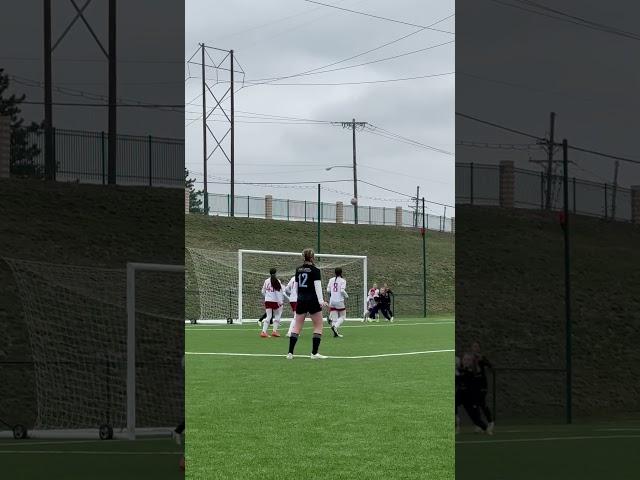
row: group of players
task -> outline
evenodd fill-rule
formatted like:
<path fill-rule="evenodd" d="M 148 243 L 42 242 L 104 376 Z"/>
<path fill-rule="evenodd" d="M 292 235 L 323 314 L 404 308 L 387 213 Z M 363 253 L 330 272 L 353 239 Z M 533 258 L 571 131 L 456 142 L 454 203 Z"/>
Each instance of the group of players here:
<path fill-rule="evenodd" d="M 258 322 L 261 328 L 260 337 L 269 339 L 268 326 L 272 325 L 271 337 L 280 337 L 279 328 L 286 298 L 289 302 L 294 316 L 286 335 L 289 339 L 290 345 L 287 358 L 292 360 L 294 348 L 307 315 L 311 318 L 313 325 L 313 345 L 311 359 L 327 358 L 318 353 L 322 334 L 323 308 L 328 307 L 329 311 L 327 321 L 335 338 L 343 338 L 340 328 L 346 318 L 346 301 L 349 296 L 346 290 L 347 283 L 340 267 L 335 268 L 334 275 L 327 284 L 325 289 L 329 296 L 329 302 L 325 302 L 320 271 L 315 264 L 315 255 L 312 249 L 304 249 L 303 254 L 303 263 L 285 286 L 277 277 L 277 268 L 270 268 L 270 277 L 265 280 L 261 292 L 264 298 L 264 313 Z M 394 321 L 391 309 L 392 293 L 386 284 L 380 290 L 374 283 L 368 294 L 367 309 L 364 313 L 363 322 L 376 320 L 379 312 L 389 321 Z"/>
<path fill-rule="evenodd" d="M 488 391 L 487 371 L 492 368 L 491 363 L 481 352 L 479 342 L 474 342 L 471 346 L 471 351 L 463 354 L 461 358 L 456 355 L 455 384 L 455 398 L 456 434 L 460 432 L 460 418 L 458 414 L 458 409 L 461 405 L 475 426 L 475 431 L 492 435 L 494 430 L 494 422 L 492 413 L 486 402 Z"/>

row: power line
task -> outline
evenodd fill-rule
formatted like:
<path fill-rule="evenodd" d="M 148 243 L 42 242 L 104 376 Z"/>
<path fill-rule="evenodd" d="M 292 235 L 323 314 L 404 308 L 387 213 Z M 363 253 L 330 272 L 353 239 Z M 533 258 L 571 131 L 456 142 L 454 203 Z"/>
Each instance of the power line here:
<path fill-rule="evenodd" d="M 546 138 L 539 137 L 530 133 L 525 132 L 507 127 L 458 112 L 456 112 L 456 115 L 496 128 L 513 133 L 535 139 L 547 145 L 548 141 Z M 640 164 L 640 160 L 629 158 L 585 148 L 570 144 L 567 145 L 569 149 L 591 154 L 605 158 L 607 158 L 635 164 Z"/>
<path fill-rule="evenodd" d="M 511 128 L 491 122 L 469 115 L 459 112 L 455 112 L 455 115 L 464 118 L 483 124 L 506 131 L 513 133 L 531 138 L 540 141 L 544 142 L 548 141 L 544 138 L 525 132 Z"/>
<path fill-rule="evenodd" d="M 633 32 L 629 32 L 618 28 L 595 22 L 543 5 L 533 1 L 525 0 L 513 0 L 519 4 L 510 3 L 505 0 L 489 0 L 495 3 L 524 11 L 545 17 L 572 24 L 597 31 L 634 40 L 640 40 L 640 35 Z"/>
<path fill-rule="evenodd" d="M 413 139 L 408 138 L 375 125 L 370 124 L 373 129 L 382 132 L 392 139 L 399 140 L 434 151 L 440 153 L 447 155 L 453 156 L 454 153 L 429 145 L 423 143 Z M 368 132 L 371 133 L 377 133 L 375 132 Z"/>
<path fill-rule="evenodd" d="M 443 73 L 431 74 L 418 76 L 389 79 L 370 81 L 344 82 L 328 83 L 266 83 L 268 82 L 260 83 L 256 83 L 246 82 L 249 86 L 256 85 L 283 86 L 332 86 L 349 85 L 372 84 L 406 81 L 412 80 L 446 76 L 455 74 L 455 72 L 445 72 Z"/>
<path fill-rule="evenodd" d="M 542 148 L 540 144 L 523 144 L 501 143 L 492 143 L 471 141 L 461 140 L 457 140 L 455 145 L 477 148 L 495 149 L 510 150 L 538 150 Z"/>
<path fill-rule="evenodd" d="M 431 30 L 435 31 L 454 35 L 454 32 L 426 27 L 424 26 L 386 17 L 376 15 L 365 12 L 353 10 L 324 3 L 319 2 L 314 0 L 302 0 L 307 2 L 344 11 L 369 17 L 409 26 L 417 27 Z"/>
<path fill-rule="evenodd" d="M 323 67 L 318 68 L 311 71 L 303 72 L 293 75 L 281 77 L 262 78 L 247 80 L 247 83 L 254 85 L 258 82 L 266 81 L 264 83 L 271 83 L 283 79 L 305 76 L 316 75 L 340 71 L 363 66 L 382 62 L 396 59 L 434 49 L 443 46 L 455 43 L 455 40 L 448 41 L 419 49 L 383 58 L 357 64 L 331 69 L 324 70 Z M 339 64 L 343 62 L 335 62 Z"/>
<path fill-rule="evenodd" d="M 415 200 L 415 196 L 400 192 L 384 187 L 362 180 L 359 179 L 359 182 L 378 188 L 387 191 L 407 197 L 411 199 Z M 454 206 L 437 202 L 429 201 L 424 200 L 427 203 L 434 204 L 442 206 L 445 206 L 449 208 L 455 208 Z"/>

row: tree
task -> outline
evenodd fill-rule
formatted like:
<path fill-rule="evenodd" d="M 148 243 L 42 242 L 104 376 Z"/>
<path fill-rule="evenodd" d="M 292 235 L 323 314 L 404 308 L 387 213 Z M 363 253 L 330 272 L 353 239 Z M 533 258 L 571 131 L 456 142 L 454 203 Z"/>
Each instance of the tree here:
<path fill-rule="evenodd" d="M 203 193 L 203 191 L 196 191 L 194 186 L 196 179 L 194 178 L 189 178 L 189 171 L 185 167 L 185 187 L 189 193 L 189 212 L 194 213 L 202 213 L 202 201 L 201 196 Z"/>
<path fill-rule="evenodd" d="M 42 125 L 32 122 L 28 125 L 24 125 L 24 120 L 20 115 L 21 111 L 20 104 L 26 99 L 24 94 L 18 97 L 14 93 L 10 96 L 6 96 L 6 92 L 10 84 L 10 76 L 4 73 L 4 69 L 0 68 L 0 115 L 9 117 L 10 121 L 11 135 L 10 146 L 11 150 L 10 169 L 12 174 L 22 176 L 31 176 L 40 178 L 44 177 L 44 167 L 35 163 L 34 160 L 40 153 L 38 146 L 30 141 L 30 134 L 41 129 Z"/>

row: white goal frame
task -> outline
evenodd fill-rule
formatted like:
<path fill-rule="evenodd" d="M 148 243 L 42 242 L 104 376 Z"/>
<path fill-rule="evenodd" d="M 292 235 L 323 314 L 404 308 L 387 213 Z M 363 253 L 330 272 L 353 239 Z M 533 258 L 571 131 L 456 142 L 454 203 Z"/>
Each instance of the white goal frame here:
<path fill-rule="evenodd" d="M 238 323 L 242 325 L 243 319 L 243 314 L 242 310 L 243 300 L 243 254 L 251 254 L 291 256 L 301 259 L 301 252 L 293 252 L 271 251 L 240 249 L 238 252 Z M 361 255 L 329 254 L 315 253 L 315 258 L 356 259 L 363 260 L 363 308 L 362 312 L 366 311 L 367 304 L 368 284 L 368 257 Z"/>
<path fill-rule="evenodd" d="M 136 273 L 146 271 L 184 273 L 185 269 L 184 265 L 157 264 L 150 263 L 128 262 L 126 269 L 126 298 L 127 320 L 127 380 L 126 384 L 127 400 L 127 429 L 126 436 L 128 440 L 136 440 L 136 382 L 136 339 Z"/>

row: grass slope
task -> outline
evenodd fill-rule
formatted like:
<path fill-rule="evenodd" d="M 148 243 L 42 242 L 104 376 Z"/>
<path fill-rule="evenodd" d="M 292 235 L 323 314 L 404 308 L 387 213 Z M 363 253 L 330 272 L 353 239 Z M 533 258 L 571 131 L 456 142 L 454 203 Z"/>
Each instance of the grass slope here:
<path fill-rule="evenodd" d="M 187 357 L 187 440 L 186 453 L 188 476 L 192 479 L 219 479 L 268 480 L 295 478 L 343 480 L 358 478 L 375 479 L 424 479 L 445 480 L 454 478 L 452 352 L 378 358 L 310 360 L 311 329 L 307 324 L 296 348 L 296 359 L 285 360 L 288 342 L 287 337 L 260 339 L 255 324 L 235 327 L 188 327 L 186 335 Z M 399 324 L 353 324 L 343 328 L 344 339 L 334 339 L 326 332 L 320 350 L 324 355 L 351 356 L 448 349 L 453 345 L 454 328 L 451 317 L 429 320 L 439 323 L 430 326 L 423 320 L 403 319 Z M 278 357 L 246 357 L 197 355 L 192 352 L 233 352 L 274 354 Z"/>
<path fill-rule="evenodd" d="M 457 235 L 456 344 L 458 350 L 467 349 L 472 340 L 479 340 L 496 367 L 516 367 L 562 369 L 565 365 L 564 269 L 563 232 L 554 215 L 530 211 L 480 207 L 459 206 L 457 210 Z M 637 361 L 637 349 L 640 339 L 640 226 L 571 216 L 571 231 L 573 338 L 573 406 L 576 417 L 607 418 L 617 415 L 640 416 L 640 365 Z M 498 413 L 503 419 L 546 416 L 555 421 L 562 421 L 565 403 L 564 372 L 498 372 Z"/>
<path fill-rule="evenodd" d="M 398 296 L 396 300 L 397 313 L 403 315 L 417 315 L 422 313 L 422 239 L 417 230 L 384 226 L 321 224 L 321 252 L 362 255 L 369 256 L 369 281 L 387 282 Z M 233 251 L 243 248 L 264 250 L 299 251 L 307 247 L 317 248 L 317 224 L 300 222 L 271 221 L 258 219 L 215 217 L 206 217 L 199 215 L 187 215 L 185 220 L 186 246 L 212 250 Z M 428 231 L 427 237 L 428 277 L 428 310 L 430 314 L 451 313 L 454 307 L 454 235 Z M 188 305 L 188 315 L 197 316 L 197 307 Z"/>

